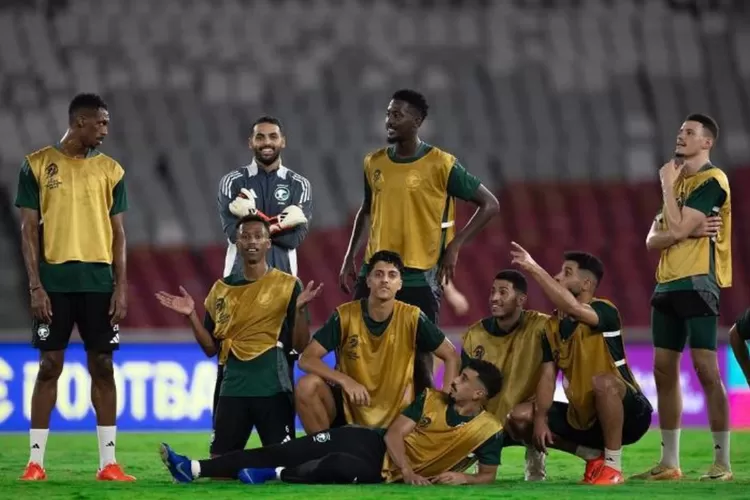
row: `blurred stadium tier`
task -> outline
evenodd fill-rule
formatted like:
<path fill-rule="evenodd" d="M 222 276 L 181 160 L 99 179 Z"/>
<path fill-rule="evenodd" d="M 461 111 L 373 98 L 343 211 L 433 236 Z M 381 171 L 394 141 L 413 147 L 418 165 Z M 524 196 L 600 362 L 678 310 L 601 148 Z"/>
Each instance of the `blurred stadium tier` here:
<path fill-rule="evenodd" d="M 750 56 L 750 23 L 739 1 L 487 1 L 483 2 L 367 0 L 206 1 L 158 0 L 0 2 L 0 204 L 0 313 L 3 328 L 28 327 L 26 280 L 20 250 L 17 210 L 12 207 L 18 170 L 25 154 L 59 139 L 66 128 L 66 106 L 75 92 L 100 92 L 110 105 L 112 124 L 103 151 L 120 160 L 127 172 L 131 208 L 126 218 L 129 244 L 130 309 L 125 328 L 184 327 L 181 317 L 159 308 L 153 292 L 183 285 L 200 300 L 221 272 L 226 244 L 220 227 L 215 200 L 220 176 L 252 159 L 246 147 L 249 124 L 261 113 L 281 118 L 288 140 L 283 162 L 311 180 L 314 206 L 311 232 L 299 251 L 301 279 L 325 282 L 325 294 L 312 305 L 314 322 L 319 325 L 346 296 L 338 290 L 337 277 L 354 213 L 362 198 L 362 157 L 383 144 L 385 107 L 393 90 L 411 86 L 425 93 L 431 105 L 422 138 L 454 153 L 500 197 L 501 215 L 460 254 L 456 281 L 472 305 L 467 318 L 457 318 L 444 303 L 440 325 L 461 326 L 485 314 L 490 277 L 507 265 L 510 240 L 521 242 L 547 269 L 557 270 L 563 250 L 582 249 L 601 255 L 607 269 L 600 293 L 619 305 L 625 325 L 647 327 L 656 255 L 645 251 L 645 236 L 660 203 L 657 169 L 670 157 L 681 120 L 690 112 L 704 112 L 718 119 L 722 134 L 711 158 L 731 175 L 734 217 L 734 286 L 722 295 L 722 323 L 726 327 L 750 301 L 747 262 L 750 252 Z M 550 306 L 532 285 L 529 306 L 547 310 Z M 460 204 L 459 226 L 470 217 L 470 205 Z"/>

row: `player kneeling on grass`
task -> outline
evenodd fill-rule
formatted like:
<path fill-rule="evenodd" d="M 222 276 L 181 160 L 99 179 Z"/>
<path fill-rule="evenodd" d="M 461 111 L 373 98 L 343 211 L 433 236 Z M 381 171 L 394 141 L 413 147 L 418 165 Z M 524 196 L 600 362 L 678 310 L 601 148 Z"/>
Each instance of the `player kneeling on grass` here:
<path fill-rule="evenodd" d="M 250 450 L 239 451 L 208 460 L 191 460 L 174 452 L 167 444 L 161 444 L 161 458 L 177 482 L 190 482 L 200 477 L 221 478 L 237 478 L 244 483 L 259 484 L 276 478 L 289 483 L 320 484 L 383 483 L 403 482 L 414 485 L 441 484 L 475 484 L 490 483 L 495 480 L 500 453 L 502 424 L 483 407 L 501 390 L 503 376 L 494 365 L 480 360 L 472 360 L 450 384 L 450 394 L 427 388 L 386 430 L 354 426 L 345 426 L 310 435 L 284 443 Z M 448 471 L 472 453 L 480 459 L 476 475 Z"/>
<path fill-rule="evenodd" d="M 603 265 L 595 256 L 581 252 L 566 252 L 562 268 L 555 279 L 542 269 L 522 247 L 513 242 L 512 261 L 532 276 L 557 308 L 557 314 L 548 319 L 542 340 L 543 362 L 535 403 L 524 403 L 513 409 L 506 425 L 514 439 L 534 444 L 539 450 L 546 452 L 548 446 L 574 454 L 587 461 L 583 483 L 599 485 L 619 484 L 624 481 L 621 471 L 621 447 L 638 441 L 647 431 L 650 426 L 653 409 L 641 391 L 628 367 L 621 332 L 621 321 L 617 309 L 608 301 L 595 298 L 594 293 L 603 276 Z M 553 402 L 557 370 L 563 371 L 565 392 L 569 403 Z"/>
<path fill-rule="evenodd" d="M 295 421 L 291 378 L 286 365 L 286 354 L 291 346 L 300 349 L 309 341 L 309 326 L 305 306 L 320 293 L 320 286 L 314 289 L 312 282 L 303 290 L 298 278 L 267 265 L 266 253 L 271 247 L 269 223 L 257 215 L 248 215 L 238 222 L 236 246 L 243 260 L 242 274 L 233 274 L 215 282 L 205 301 L 206 316 L 202 324 L 196 313 L 194 301 L 183 288 L 181 297 L 162 292 L 156 294 L 162 305 L 187 317 L 197 341 L 208 356 L 218 355 L 224 369 L 215 422 L 215 436 L 211 446 L 211 454 L 216 455 L 244 449 L 253 428 L 257 429 L 263 444 L 275 444 L 290 439 L 294 433 Z"/>
<path fill-rule="evenodd" d="M 460 369 L 460 358 L 453 345 L 419 308 L 394 299 L 401 287 L 404 266 L 399 255 L 388 250 L 374 253 L 368 264 L 367 283 L 370 297 L 341 305 L 315 335 L 300 357 L 299 368 L 309 374 L 299 380 L 295 393 L 298 412 L 305 431 L 309 434 L 348 424 L 364 425 L 370 427 L 388 427 L 401 411 L 413 401 L 415 394 L 413 378 L 415 357 L 420 353 L 433 353 L 445 363 L 443 387 L 445 391 Z M 330 368 L 321 358 L 334 349 L 337 354 L 336 370 Z"/>

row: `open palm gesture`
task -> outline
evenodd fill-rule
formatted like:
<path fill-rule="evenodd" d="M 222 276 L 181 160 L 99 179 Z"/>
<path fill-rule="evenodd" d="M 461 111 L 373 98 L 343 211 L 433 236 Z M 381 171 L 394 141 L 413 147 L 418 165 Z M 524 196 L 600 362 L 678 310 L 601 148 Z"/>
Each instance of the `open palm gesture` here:
<path fill-rule="evenodd" d="M 314 288 L 314 282 L 310 281 L 305 288 L 299 295 L 296 302 L 296 308 L 299 309 L 305 306 L 317 297 L 321 292 L 323 285 L 322 283 Z"/>
<path fill-rule="evenodd" d="M 167 308 L 186 316 L 189 316 L 194 311 L 195 305 L 194 300 L 181 285 L 179 288 L 182 296 L 175 296 L 163 291 L 158 292 L 155 294 L 161 305 Z"/>

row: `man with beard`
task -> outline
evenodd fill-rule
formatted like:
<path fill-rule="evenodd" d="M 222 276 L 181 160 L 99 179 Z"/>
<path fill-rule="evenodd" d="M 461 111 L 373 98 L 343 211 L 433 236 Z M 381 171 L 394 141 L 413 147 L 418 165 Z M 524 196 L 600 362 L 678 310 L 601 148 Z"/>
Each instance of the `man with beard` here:
<path fill-rule="evenodd" d="M 236 452 L 208 460 L 192 460 L 176 453 L 164 442 L 160 448 L 161 458 L 176 482 L 189 483 L 201 477 L 214 478 L 236 478 L 247 484 L 262 484 L 272 479 L 301 484 L 365 484 L 402 482 L 410 485 L 449 484 L 488 484 L 495 481 L 499 456 L 501 423 L 483 407 L 502 387 L 502 377 L 495 365 L 479 360 L 472 360 L 451 383 L 449 395 L 433 390 L 426 390 L 386 428 L 370 428 L 358 426 L 345 426 L 295 439 L 282 444 Z M 476 474 L 467 474 L 450 470 L 470 453 L 476 455 L 480 464 Z"/>
<path fill-rule="evenodd" d="M 646 242 L 647 249 L 661 251 L 656 273 L 656 285 L 652 298 L 652 337 L 654 345 L 654 374 L 658 398 L 659 423 L 662 437 L 662 453 L 658 464 L 633 478 L 648 480 L 679 480 L 682 476 L 679 455 L 680 425 L 682 402 L 679 379 L 680 359 L 685 346 L 689 344 L 694 367 L 705 395 L 714 447 L 714 462 L 700 480 L 717 481 L 731 480 L 729 416 L 728 400 L 719 369 L 717 353 L 717 336 L 720 289 L 732 286 L 731 223 L 731 201 L 729 181 L 725 173 L 710 162 L 710 152 L 718 138 L 718 126 L 712 118 L 697 113 L 687 117 L 679 130 L 673 159 L 660 168 L 663 207 L 652 224 Z M 717 216 L 720 220 L 711 232 L 710 224 Z"/>
<path fill-rule="evenodd" d="M 294 432 L 294 409 L 292 395 L 292 380 L 286 367 L 286 346 L 302 349 L 309 339 L 309 325 L 305 313 L 306 305 L 319 294 L 321 287 L 314 288 L 311 281 L 304 290 L 296 277 L 268 266 L 265 253 L 271 248 L 269 224 L 257 214 L 242 218 L 237 227 L 237 248 L 243 262 L 243 274 L 233 274 L 216 281 L 204 302 L 206 314 L 202 324 L 196 313 L 194 299 L 180 286 L 181 296 L 160 292 L 155 295 L 162 305 L 187 317 L 197 341 L 208 356 L 217 355 L 225 367 L 215 419 L 215 438 L 212 443 L 211 454 L 218 455 L 244 449 L 252 430 L 256 428 L 264 445 L 276 444 L 293 438 Z"/>
<path fill-rule="evenodd" d="M 287 144 L 279 119 L 269 116 L 262 116 L 254 122 L 248 144 L 254 153 L 254 159 L 250 164 L 226 174 L 219 183 L 218 205 L 223 231 L 229 241 L 225 261 L 224 276 L 242 273 L 242 259 L 236 252 L 237 221 L 242 217 L 256 213 L 270 222 L 271 247 L 266 254 L 266 260 L 269 266 L 297 277 L 297 259 L 296 250 L 302 243 L 308 232 L 308 224 L 312 217 L 312 204 L 310 183 L 307 179 L 283 165 L 280 154 Z M 219 363 L 214 396 L 214 420 L 218 401 L 219 389 L 222 383 L 223 369 Z M 298 353 L 289 346 L 284 346 L 287 351 L 289 371 L 293 379 L 293 365 Z"/>
<path fill-rule="evenodd" d="M 386 250 L 398 253 L 405 263 L 403 286 L 396 299 L 419 307 L 431 322 L 437 323 L 443 284 L 451 282 L 461 247 L 477 234 L 499 210 L 498 201 L 478 178 L 468 173 L 454 156 L 421 140 L 417 133 L 427 116 L 429 107 L 424 96 L 414 90 L 404 89 L 394 93 L 388 106 L 385 124 L 388 146 L 367 155 L 364 161 L 364 199 L 355 219 L 349 244 L 339 276 L 340 287 L 349 294 L 349 279 L 356 279 L 355 300 L 369 295 L 367 284 L 368 267 L 364 263 L 358 278 L 354 260 L 366 228 L 369 232 L 365 263 L 378 251 Z M 430 352 L 418 355 L 414 373 L 415 388 L 418 394 L 426 387 L 431 387 L 433 358 Z M 457 233 L 455 226 L 455 198 L 474 203 L 478 209 L 467 225 Z"/>
<path fill-rule="evenodd" d="M 622 328 L 619 312 L 611 302 L 593 296 L 605 273 L 601 261 L 593 255 L 583 252 L 566 252 L 561 270 L 553 279 L 518 243 L 512 242 L 512 261 L 536 280 L 549 300 L 556 306 L 556 312 L 546 323 L 542 340 L 542 367 L 534 402 L 522 403 L 513 409 L 506 423 L 506 428 L 513 438 L 535 446 L 539 451 L 546 452 L 548 446 L 576 455 L 586 461 L 583 483 L 597 485 L 609 485 L 623 482 L 621 467 L 622 446 L 637 442 L 649 429 L 653 410 L 648 400 L 641 391 L 628 365 L 621 332 Z M 558 369 L 563 375 L 563 385 L 568 403 L 553 401 Z"/>
<path fill-rule="evenodd" d="M 527 280 L 518 270 L 508 269 L 498 273 L 493 282 L 489 300 L 491 315 L 475 323 L 464 333 L 462 341 L 462 361 L 464 366 L 472 359 L 480 359 L 494 364 L 501 372 L 506 383 L 500 393 L 490 400 L 486 410 L 492 412 L 504 425 L 510 411 L 517 405 L 533 398 L 538 383 L 542 359 L 541 338 L 548 315 L 536 311 L 523 309 L 527 299 Z M 530 446 L 526 449 L 526 466 L 525 477 L 527 481 L 545 480 L 545 454 Z M 503 447 L 523 444 L 515 441 L 505 432 Z"/>

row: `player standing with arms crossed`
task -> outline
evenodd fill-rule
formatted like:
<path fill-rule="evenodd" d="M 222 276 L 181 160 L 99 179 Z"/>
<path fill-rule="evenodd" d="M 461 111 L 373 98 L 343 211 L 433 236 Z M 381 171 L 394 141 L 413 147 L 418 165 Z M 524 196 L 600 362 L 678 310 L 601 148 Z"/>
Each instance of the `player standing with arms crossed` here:
<path fill-rule="evenodd" d="M 303 242 L 308 232 L 308 224 L 312 217 L 312 203 L 310 183 L 306 178 L 284 166 L 280 155 L 287 143 L 279 119 L 269 116 L 261 116 L 254 122 L 248 143 L 255 157 L 250 164 L 226 174 L 220 181 L 217 201 L 222 227 L 228 241 L 228 245 L 223 276 L 242 273 L 242 257 L 237 253 L 236 240 L 236 230 L 239 219 L 248 215 L 257 214 L 271 222 L 271 247 L 266 256 L 267 265 L 297 277 L 297 249 Z M 223 368 L 219 363 L 214 396 L 214 418 L 223 376 Z M 289 374 L 293 379 L 293 364 L 298 352 L 293 350 L 288 353 Z"/>
<path fill-rule="evenodd" d="M 653 222 L 646 241 L 647 248 L 661 252 L 656 274 L 657 283 L 652 299 L 652 335 L 655 349 L 654 373 L 658 398 L 658 409 L 662 438 L 662 454 L 660 462 L 650 470 L 637 475 L 632 479 L 669 480 L 682 478 L 679 457 L 680 423 L 682 407 L 679 379 L 679 365 L 682 351 L 689 339 L 693 364 L 705 394 L 714 444 L 714 462 L 701 480 L 731 480 L 728 400 L 720 374 L 716 352 L 720 288 L 731 287 L 732 279 L 730 186 L 724 172 L 710 163 L 709 153 L 718 137 L 718 126 L 712 118 L 698 113 L 687 117 L 678 134 L 674 158 L 659 170 L 664 203 L 661 212 Z M 719 230 L 706 221 L 712 215 L 720 217 Z"/>
<path fill-rule="evenodd" d="M 119 323 L 127 313 L 126 241 L 123 219 L 128 204 L 123 169 L 118 162 L 97 150 L 108 133 L 110 117 L 106 103 L 97 94 L 79 94 L 71 101 L 68 111 L 69 127 L 60 142 L 27 155 L 21 169 L 15 205 L 21 209 L 22 252 L 28 276 L 34 322 L 32 343 L 40 352 L 40 362 L 31 402 L 30 458 L 21 480 L 43 480 L 47 478 L 43 464 L 51 413 L 56 403 L 58 380 L 63 368 L 64 354 L 75 324 L 84 343 L 91 380 L 91 399 L 96 414 L 100 461 L 96 480 L 135 481 L 135 477 L 125 474 L 115 459 L 116 427 L 116 388 L 112 360 L 113 352 L 119 348 Z"/>
<path fill-rule="evenodd" d="M 302 350 L 309 338 L 309 325 L 305 306 L 320 293 L 321 285 L 314 289 L 311 281 L 304 290 L 296 277 L 268 266 L 265 253 L 271 248 L 269 224 L 258 215 L 249 215 L 239 221 L 237 239 L 238 254 L 243 258 L 243 273 L 228 275 L 215 283 L 205 300 L 206 315 L 202 324 L 196 313 L 194 299 L 181 287 L 181 297 L 159 292 L 156 296 L 162 305 L 187 317 L 197 341 L 208 356 L 218 355 L 225 369 L 215 419 L 215 437 L 211 446 L 212 456 L 244 449 L 252 431 L 256 427 L 264 445 L 278 444 L 294 436 L 294 405 L 292 397 L 293 380 L 285 368 L 287 351 L 291 346 Z"/>
<path fill-rule="evenodd" d="M 461 247 L 478 233 L 499 210 L 498 201 L 479 179 L 467 172 L 454 156 L 422 141 L 417 134 L 427 115 L 429 107 L 424 96 L 413 90 L 400 90 L 394 93 L 387 109 L 386 125 L 388 146 L 367 155 L 364 160 L 365 195 L 355 219 L 349 244 L 339 276 L 340 285 L 346 293 L 350 293 L 348 280 L 357 276 L 354 259 L 366 228 L 369 232 L 365 263 L 378 251 L 387 250 L 399 253 L 406 267 L 402 287 L 395 299 L 420 307 L 430 321 L 437 324 L 442 284 L 451 281 Z M 414 378 L 416 393 L 432 386 L 432 354 L 420 354 L 416 359 Z M 455 233 L 455 198 L 470 201 L 479 207 L 467 226 Z M 369 270 L 363 265 L 356 285 L 355 300 L 369 296 L 366 279 Z"/>

